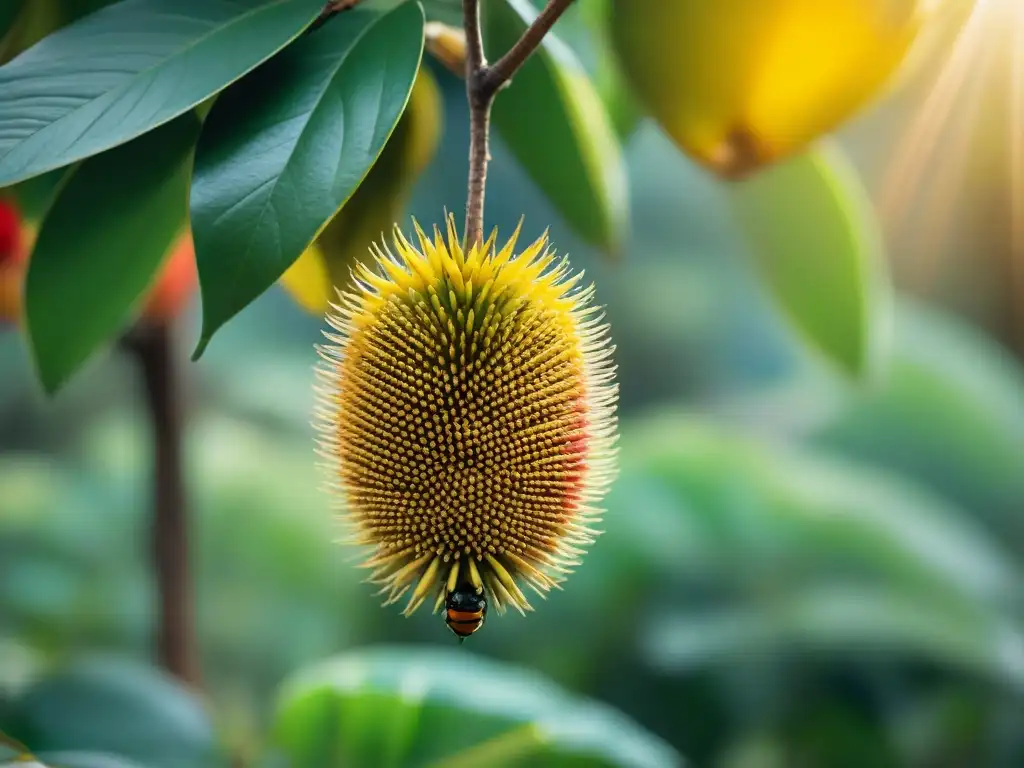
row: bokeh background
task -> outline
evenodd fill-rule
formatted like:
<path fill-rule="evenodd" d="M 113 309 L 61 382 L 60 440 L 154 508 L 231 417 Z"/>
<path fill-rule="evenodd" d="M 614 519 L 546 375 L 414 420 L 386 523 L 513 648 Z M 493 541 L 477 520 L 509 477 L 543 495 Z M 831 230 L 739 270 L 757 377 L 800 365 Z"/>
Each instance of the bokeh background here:
<path fill-rule="evenodd" d="M 941 121 L 944 139 L 895 207 L 885 194 L 950 49 L 942 44 L 893 93 L 844 127 L 836 140 L 849 152 L 878 206 L 899 291 L 888 375 L 865 385 L 847 381 L 800 343 L 759 284 L 721 183 L 685 159 L 652 122 L 644 122 L 626 144 L 633 207 L 628 245 L 616 263 L 587 247 L 564 225 L 496 138 L 487 203 L 488 224 L 508 233 L 522 214 L 526 237 L 550 227 L 554 243 L 595 281 L 613 330 L 621 389 L 622 469 L 607 502 L 605 530 L 574 577 L 526 618 L 494 616 L 462 653 L 501 660 L 616 708 L 698 765 L 726 768 L 1024 766 L 1024 579 L 1024 331 L 1020 282 L 1024 252 L 1011 234 L 1023 211 L 1012 198 L 1015 152 L 1008 75 L 976 76 Z M 381 608 L 345 548 L 315 467 L 310 417 L 315 352 L 322 326 L 275 287 L 223 330 L 200 363 L 187 365 L 187 455 L 203 670 L 219 739 L 241 756 L 261 754 L 281 681 L 298 669 L 333 656 L 388 646 L 452 648 L 454 641 L 437 616 Z M 0 333 L 0 685 L 15 686 L 60 661 L 91 651 L 148 661 L 155 601 L 146 561 L 150 446 L 136 369 L 115 353 L 101 358 L 51 403 L 38 392 L 20 335 Z M 446 99 L 443 147 L 417 186 L 409 213 L 426 222 L 463 208 L 467 138 L 463 83 L 430 62 Z M 196 307 L 179 329 L 183 356 L 198 334 Z M 574 44 L 571 18 L 559 30 Z"/>

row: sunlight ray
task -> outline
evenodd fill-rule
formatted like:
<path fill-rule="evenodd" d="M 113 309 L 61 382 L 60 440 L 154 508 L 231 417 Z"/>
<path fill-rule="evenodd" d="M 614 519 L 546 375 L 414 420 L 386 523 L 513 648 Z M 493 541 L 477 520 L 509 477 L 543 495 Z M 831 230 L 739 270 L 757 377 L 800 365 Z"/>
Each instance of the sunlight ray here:
<path fill-rule="evenodd" d="M 893 236 L 911 229 L 919 233 L 907 247 L 906 260 L 907 276 L 918 290 L 927 291 L 934 286 L 945 239 L 955 217 L 957 201 L 962 199 L 965 175 L 984 131 L 991 123 L 985 95 L 998 93 L 1008 107 L 1006 162 L 1009 170 L 1007 195 L 1010 205 L 1010 286 L 1015 297 L 1024 296 L 1024 3 L 1019 0 L 945 0 L 945 9 L 957 28 L 951 47 L 921 105 L 897 141 L 891 162 L 884 175 L 879 196 L 879 212 L 886 230 Z M 1024 330 L 1024 307 L 1014 306 L 1015 324 Z"/>
<path fill-rule="evenodd" d="M 1024 308 L 1022 300 L 1024 296 L 1024 2 L 1018 2 L 1014 13 L 1012 67 L 1009 96 L 1011 108 L 1010 131 L 1011 189 L 1010 201 L 1011 241 L 1010 278 L 1012 282 L 1011 317 L 1017 332 L 1024 332 Z"/>
<path fill-rule="evenodd" d="M 980 0 L 957 37 L 952 53 L 939 75 L 927 98 L 897 146 L 894 161 L 885 178 L 880 205 L 883 221 L 887 225 L 893 225 L 904 217 L 919 188 L 927 166 L 934 156 L 944 129 L 971 74 L 977 71 L 978 60 L 987 50 L 984 44 L 987 14 L 983 12 L 988 0 Z"/>

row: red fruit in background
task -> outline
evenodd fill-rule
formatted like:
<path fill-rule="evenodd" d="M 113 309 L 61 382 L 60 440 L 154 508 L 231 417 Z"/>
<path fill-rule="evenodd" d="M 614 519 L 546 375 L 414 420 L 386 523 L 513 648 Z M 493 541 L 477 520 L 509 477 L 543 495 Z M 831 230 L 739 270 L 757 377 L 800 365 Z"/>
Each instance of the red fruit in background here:
<path fill-rule="evenodd" d="M 179 315 L 186 307 L 199 285 L 194 256 L 194 248 L 191 234 L 186 232 L 174 243 L 144 304 L 139 320 L 153 324 L 165 324 Z M 25 225 L 13 204 L 0 198 L 0 325 L 19 322 L 22 308 L 22 288 L 27 268 L 32 233 Z"/>
<path fill-rule="evenodd" d="M 198 281 L 195 261 L 193 240 L 190 233 L 186 233 L 178 239 L 165 261 L 161 272 L 149 295 L 141 315 L 143 320 L 152 323 L 165 323 L 173 319 L 183 311 L 197 288 Z"/>
<path fill-rule="evenodd" d="M 21 309 L 21 288 L 25 270 L 24 260 L 27 254 L 26 239 L 20 214 L 14 203 L 6 199 L 0 199 L 0 325 L 17 322 Z"/>
<path fill-rule="evenodd" d="M 5 199 L 0 199 L 0 265 L 5 264 L 12 260 L 20 260 L 24 254 L 22 248 L 23 240 L 21 215 L 13 202 Z"/>

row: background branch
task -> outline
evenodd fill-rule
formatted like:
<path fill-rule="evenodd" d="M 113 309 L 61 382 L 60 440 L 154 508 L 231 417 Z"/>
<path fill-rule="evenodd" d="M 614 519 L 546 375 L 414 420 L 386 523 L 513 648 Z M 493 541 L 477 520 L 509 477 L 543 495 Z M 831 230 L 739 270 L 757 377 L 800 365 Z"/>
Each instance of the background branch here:
<path fill-rule="evenodd" d="M 178 367 L 171 329 L 167 324 L 140 324 L 124 337 L 123 345 L 135 359 L 140 369 L 152 432 L 153 458 L 151 537 L 150 545 L 158 604 L 158 616 L 155 642 L 158 662 L 169 672 L 193 687 L 199 687 L 200 679 L 193 606 L 194 591 L 190 572 L 188 518 L 183 469 L 183 408 Z"/>

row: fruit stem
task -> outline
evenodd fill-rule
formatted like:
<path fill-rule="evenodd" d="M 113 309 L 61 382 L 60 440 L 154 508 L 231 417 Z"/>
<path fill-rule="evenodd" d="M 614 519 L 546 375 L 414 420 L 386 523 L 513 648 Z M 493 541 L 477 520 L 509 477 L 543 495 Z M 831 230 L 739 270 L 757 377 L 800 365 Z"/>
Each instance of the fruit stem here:
<path fill-rule="evenodd" d="M 183 472 L 183 405 L 172 331 L 168 324 L 139 324 L 124 338 L 124 345 L 134 356 L 141 372 L 152 431 L 153 456 L 151 554 L 158 601 L 158 620 L 156 632 L 156 654 L 162 667 L 188 685 L 199 688 L 200 680 L 193 608 L 193 588 L 189 565 L 188 515 Z"/>
<path fill-rule="evenodd" d="M 509 82 L 513 76 L 540 44 L 547 33 L 574 0 L 550 0 L 512 48 L 493 65 L 488 66 L 484 55 L 480 19 L 480 0 L 463 0 L 463 12 L 466 43 L 466 84 L 470 115 L 470 128 L 469 175 L 465 230 L 467 247 L 483 242 L 483 217 L 487 167 L 489 159 L 489 135 L 491 109 L 496 93 Z"/>
<path fill-rule="evenodd" d="M 489 159 L 489 133 L 491 108 L 493 101 L 493 93 L 488 94 L 484 87 L 484 76 L 487 70 L 483 49 L 479 7 L 479 0 L 463 0 L 464 24 L 466 43 L 466 84 L 470 122 L 469 173 L 466 212 L 465 236 L 467 249 L 483 241 L 483 216 L 487 166 Z"/>

